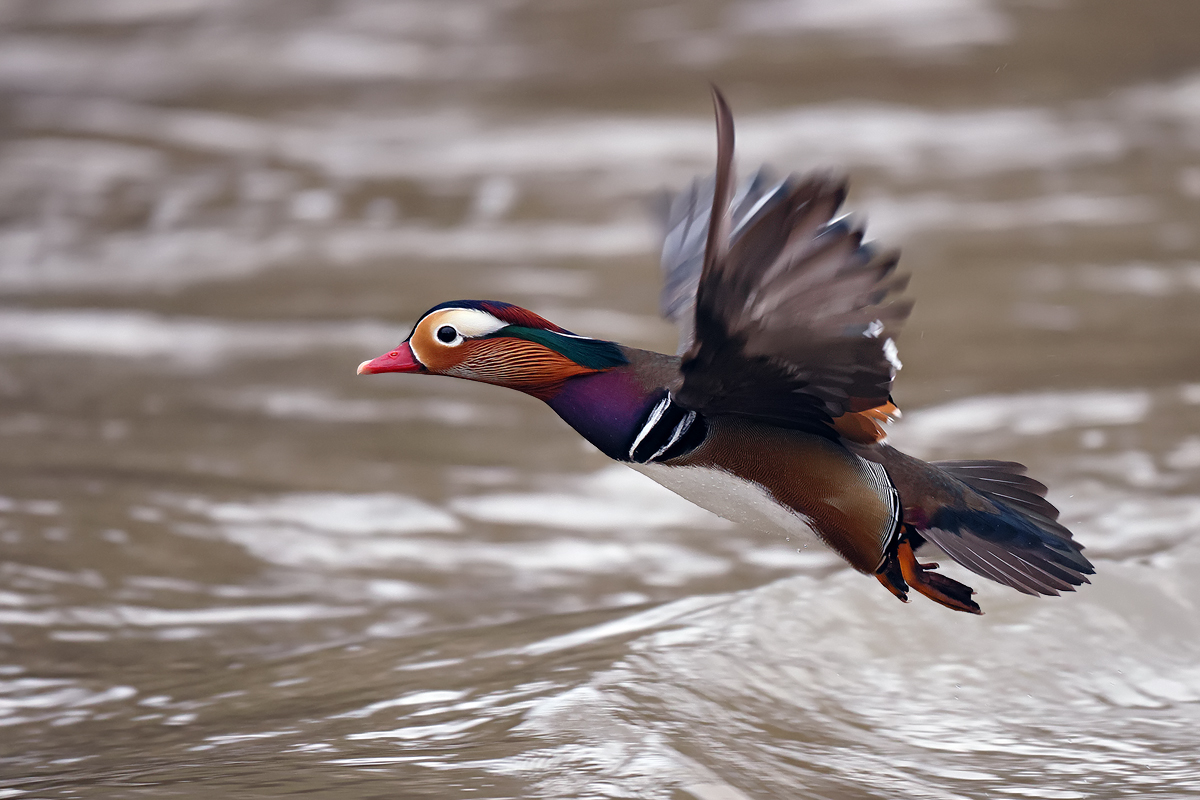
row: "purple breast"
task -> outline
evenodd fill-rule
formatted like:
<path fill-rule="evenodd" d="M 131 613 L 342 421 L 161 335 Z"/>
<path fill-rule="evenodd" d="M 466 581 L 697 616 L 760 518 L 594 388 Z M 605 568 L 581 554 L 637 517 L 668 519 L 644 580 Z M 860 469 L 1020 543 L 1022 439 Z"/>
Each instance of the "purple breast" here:
<path fill-rule="evenodd" d="M 628 452 L 635 434 L 651 408 L 661 397 L 664 390 L 660 388 L 647 389 L 629 372 L 622 370 L 612 370 L 568 380 L 559 393 L 546 401 L 555 412 L 585 438 L 608 456 L 618 460 L 628 460 Z"/>

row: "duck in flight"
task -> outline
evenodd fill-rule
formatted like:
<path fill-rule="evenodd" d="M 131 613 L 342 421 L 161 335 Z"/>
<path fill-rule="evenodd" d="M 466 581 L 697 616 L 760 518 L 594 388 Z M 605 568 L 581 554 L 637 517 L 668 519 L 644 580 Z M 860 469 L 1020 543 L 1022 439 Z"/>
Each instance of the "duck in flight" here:
<path fill-rule="evenodd" d="M 1047 489 L 1018 463 L 990 460 L 923 462 L 886 444 L 885 425 L 900 413 L 890 398 L 899 363 L 894 340 L 913 303 L 900 297 L 908 278 L 895 272 L 899 253 L 864 244 L 861 225 L 837 214 L 846 194 L 846 182 L 821 173 L 775 180 L 764 168 L 739 187 L 733 176 L 734 130 L 731 111 L 715 89 L 718 152 L 716 174 L 675 197 L 667 214 L 661 311 L 681 328 L 679 355 L 667 355 L 575 334 L 527 310 L 504 302 L 467 300 L 441 303 L 425 313 L 399 348 L 358 366 L 359 374 L 394 372 L 452 376 L 512 388 L 539 398 L 599 450 L 724 518 L 769 532 L 816 536 L 859 571 L 871 575 L 905 603 L 911 589 L 951 609 L 980 614 L 971 588 L 918 561 L 914 551 L 929 542 L 970 571 L 1030 595 L 1056 595 L 1087 582 L 1094 569 L 1044 496 Z"/>

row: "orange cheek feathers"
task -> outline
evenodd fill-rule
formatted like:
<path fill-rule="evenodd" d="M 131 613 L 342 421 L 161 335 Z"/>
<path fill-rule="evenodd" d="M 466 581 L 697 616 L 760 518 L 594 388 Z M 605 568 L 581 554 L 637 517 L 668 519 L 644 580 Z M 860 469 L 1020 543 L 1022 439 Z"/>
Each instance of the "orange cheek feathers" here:
<path fill-rule="evenodd" d="M 571 377 L 599 371 L 578 364 L 566 357 L 539 344 L 515 338 L 498 338 L 465 343 L 454 349 L 460 356 L 456 363 L 438 371 L 444 374 L 505 386 L 545 399 Z"/>
<path fill-rule="evenodd" d="M 416 357 L 430 372 L 509 387 L 547 400 L 568 378 L 598 371 L 578 364 L 566 356 L 535 342 L 513 337 L 467 340 L 456 346 L 448 346 L 435 338 L 436 331 L 446 319 L 443 312 L 434 312 L 419 325 L 410 338 L 410 344 Z"/>

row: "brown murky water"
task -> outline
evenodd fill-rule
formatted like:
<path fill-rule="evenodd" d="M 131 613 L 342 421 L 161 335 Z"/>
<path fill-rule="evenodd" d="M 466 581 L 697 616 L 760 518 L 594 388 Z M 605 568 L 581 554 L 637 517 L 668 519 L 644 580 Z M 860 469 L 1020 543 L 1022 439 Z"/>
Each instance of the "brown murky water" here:
<path fill-rule="evenodd" d="M 0 20 L 0 797 L 512 797 L 769 798 L 1187 797 L 1200 793 L 1200 8 L 1195 2 L 780 0 L 683 4 L 232 0 L 3 0 Z M 607 462 L 535 401 L 487 386 L 396 376 L 356 380 L 354 366 L 399 341 L 418 312 L 441 300 L 483 296 L 519 302 L 577 331 L 670 351 L 675 334 L 657 319 L 653 194 L 710 168 L 714 146 L 706 81 L 719 81 L 738 113 L 741 163 L 847 169 L 876 237 L 903 245 L 919 306 L 901 341 L 897 443 L 923 456 L 1016 458 L 1030 464 L 1098 564 L 1095 584 L 1065 599 L 1035 600 L 975 580 L 987 616 L 967 619 L 921 601 L 905 607 L 828 555 L 734 528 Z"/>

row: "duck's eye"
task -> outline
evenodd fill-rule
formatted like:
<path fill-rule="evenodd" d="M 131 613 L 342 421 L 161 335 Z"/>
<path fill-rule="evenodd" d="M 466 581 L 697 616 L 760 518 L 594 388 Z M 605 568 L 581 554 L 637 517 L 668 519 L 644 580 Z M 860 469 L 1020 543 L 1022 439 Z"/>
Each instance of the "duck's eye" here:
<path fill-rule="evenodd" d="M 456 329 L 448 325 L 446 325 L 439 328 L 435 335 L 439 341 L 448 344 L 454 341 L 458 336 Z"/>

